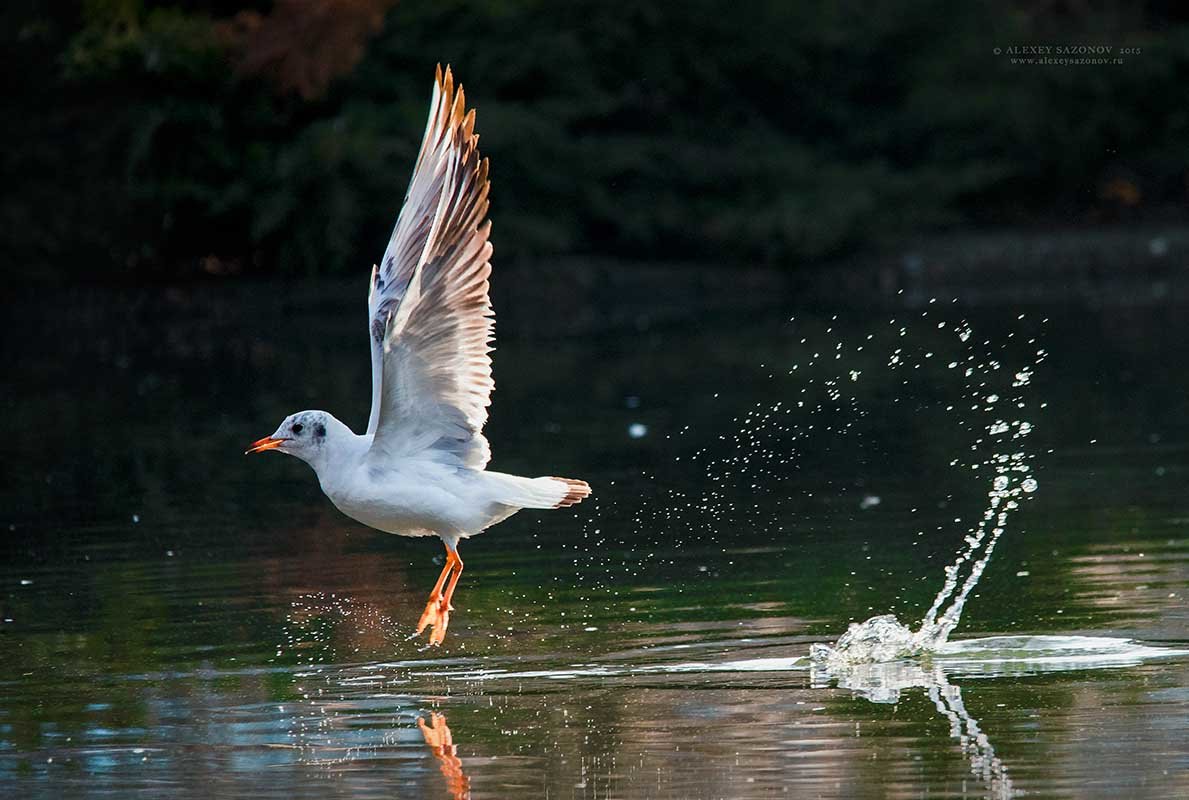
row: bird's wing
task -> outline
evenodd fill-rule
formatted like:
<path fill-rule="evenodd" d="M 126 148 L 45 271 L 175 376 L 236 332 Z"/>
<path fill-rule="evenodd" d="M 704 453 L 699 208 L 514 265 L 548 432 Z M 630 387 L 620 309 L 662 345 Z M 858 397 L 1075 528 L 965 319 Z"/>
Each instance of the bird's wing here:
<path fill-rule="evenodd" d="M 374 398 L 367 432 L 375 434 L 369 455 L 379 460 L 420 455 L 481 469 L 491 455 L 482 433 L 493 386 L 489 354 L 493 333 L 493 314 L 489 298 L 490 223 L 485 219 L 488 206 L 488 162 L 478 154 L 473 110 L 467 114 L 462 86 L 455 88 L 449 67 L 443 75 L 439 66 L 424 138 L 406 198 L 380 267 L 373 269 L 369 303 Z"/>

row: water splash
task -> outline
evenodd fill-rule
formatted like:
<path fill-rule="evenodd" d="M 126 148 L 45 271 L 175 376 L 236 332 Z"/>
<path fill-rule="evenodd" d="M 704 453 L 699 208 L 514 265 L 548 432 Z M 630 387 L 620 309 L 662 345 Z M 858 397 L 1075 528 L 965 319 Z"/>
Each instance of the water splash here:
<path fill-rule="evenodd" d="M 987 567 L 999 539 L 1007 528 L 1009 518 L 1020 506 L 1021 499 L 1036 492 L 1038 485 L 1029 465 L 1031 457 L 1021 443 L 1034 430 L 1031 422 L 1018 418 L 1006 421 L 997 410 L 1004 407 L 1014 408 L 1013 415 L 1028 409 L 1023 389 L 1030 385 L 1034 369 L 1047 358 L 1044 350 L 1037 350 L 1033 364 L 1016 372 L 1004 394 L 989 389 L 984 377 L 1000 372 L 1003 365 L 988 353 L 981 357 L 974 351 L 971 326 L 963 321 L 957 328 L 957 336 L 966 346 L 965 390 L 972 409 L 993 415 L 993 420 L 985 425 L 983 434 L 974 440 L 973 449 L 989 451 L 990 455 L 969 465 L 973 471 L 990 469 L 992 473 L 987 505 L 977 523 L 969 529 L 955 561 L 945 568 L 944 584 L 915 630 L 899 622 L 893 615 L 879 615 L 861 623 L 853 623 L 833 646 L 813 645 L 813 659 L 836 666 L 912 658 L 940 649 L 959 623 L 965 604 Z M 951 370 L 960 366 L 956 361 L 949 363 Z"/>
<path fill-rule="evenodd" d="M 959 623 L 963 610 L 1013 512 L 1038 488 L 1023 441 L 1033 432 L 1027 396 L 1035 368 L 1047 357 L 1033 339 L 1008 332 L 1002 343 L 977 334 L 967 319 L 945 318 L 948 311 L 932 299 L 916 320 L 897 316 L 872 332 L 855 334 L 834 316 L 801 321 L 790 317 L 793 329 L 774 335 L 788 337 L 760 364 L 758 392 L 769 397 L 720 417 L 731 426 L 706 445 L 689 424 L 664 435 L 675 451 L 670 474 L 660 477 L 642 469 L 640 478 L 656 486 L 653 494 L 633 498 L 622 525 L 608 523 L 617 511 L 615 496 L 595 500 L 576 549 L 574 582 L 587 608 L 596 608 L 598 599 L 616 595 L 617 582 L 641 577 L 678 531 L 681 541 L 720 545 L 726 567 L 733 566 L 723 532 L 741 527 L 785 537 L 792 527 L 812 532 L 815 512 L 837 508 L 836 500 L 854 494 L 855 508 L 868 512 L 884 501 L 859 478 L 848 484 L 836 461 L 859 469 L 886 444 L 887 408 L 907 422 L 909 406 L 943 414 L 946 422 L 969 434 L 970 453 L 958 452 L 948 465 L 965 481 L 967 474 L 989 482 L 987 504 L 981 518 L 967 530 L 964 547 L 945 574 L 945 584 L 916 629 L 876 621 L 847 638 L 858 658 L 860 651 L 911 655 L 941 646 Z M 1025 345 L 1025 363 L 1008 369 L 1006 352 L 1016 352 Z M 914 396 L 911 385 L 924 378 L 929 384 Z M 799 497 L 789 494 L 793 485 L 801 487 Z"/>
<path fill-rule="evenodd" d="M 1033 430 L 1032 424 L 1024 419 L 1005 420 L 998 416 L 1000 396 L 993 392 L 986 395 L 984 410 L 997 415 L 986 427 L 986 434 L 974 443 L 991 449 L 991 455 L 978 466 L 991 468 L 993 472 L 987 505 L 979 521 L 966 537 L 966 546 L 946 569 L 946 580 L 922 621 L 918 634 L 922 644 L 933 650 L 944 643 L 958 624 L 967 599 L 984 572 L 999 539 L 1006 529 L 1009 517 L 1019 506 L 1021 498 L 1035 492 L 1038 485 L 1028 466 L 1030 455 L 1022 449 L 1022 442 Z M 1027 408 L 1023 390 L 1030 385 L 1034 368 L 1046 358 L 1045 350 L 1037 350 L 1033 365 L 1014 373 L 1009 396 L 1002 399 L 1018 412 Z M 960 575 L 968 564 L 969 570 L 959 590 Z M 968 383 L 967 392 L 979 392 L 984 384 L 973 387 Z M 998 369 L 998 362 L 988 358 L 988 363 Z M 946 601 L 952 602 L 943 610 Z"/>
<path fill-rule="evenodd" d="M 930 640 L 919 631 L 914 631 L 901 623 L 891 614 L 876 616 L 862 623 L 853 623 L 834 645 L 817 644 L 811 645 L 811 656 L 815 663 L 823 664 L 838 668 L 858 664 L 890 662 L 919 656 L 930 650 Z"/>

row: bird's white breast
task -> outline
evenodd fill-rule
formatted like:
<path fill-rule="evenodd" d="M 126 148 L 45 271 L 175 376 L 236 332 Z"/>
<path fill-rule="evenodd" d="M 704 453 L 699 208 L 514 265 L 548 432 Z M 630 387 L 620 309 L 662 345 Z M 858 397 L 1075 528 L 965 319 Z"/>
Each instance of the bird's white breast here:
<path fill-rule="evenodd" d="M 467 536 L 478 532 L 491 523 L 498 512 L 484 490 L 481 472 L 417 459 L 406 459 L 385 467 L 375 467 L 362 462 L 356 467 L 322 483 L 324 491 L 338 509 L 351 518 L 381 531 L 408 536 L 441 535 L 447 537 Z"/>

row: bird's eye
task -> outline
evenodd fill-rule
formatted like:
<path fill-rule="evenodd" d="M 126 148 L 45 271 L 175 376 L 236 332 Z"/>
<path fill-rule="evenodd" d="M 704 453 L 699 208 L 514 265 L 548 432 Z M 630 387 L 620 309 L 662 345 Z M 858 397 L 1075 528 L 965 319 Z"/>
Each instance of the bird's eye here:
<path fill-rule="evenodd" d="M 301 433 L 303 429 L 304 425 L 300 423 L 296 423 L 291 428 L 292 432 L 296 435 Z"/>

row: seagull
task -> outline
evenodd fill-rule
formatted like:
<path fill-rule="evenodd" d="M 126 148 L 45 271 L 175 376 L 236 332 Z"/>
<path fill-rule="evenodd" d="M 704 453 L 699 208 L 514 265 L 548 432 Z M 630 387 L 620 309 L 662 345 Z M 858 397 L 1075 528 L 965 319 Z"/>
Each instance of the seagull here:
<path fill-rule="evenodd" d="M 474 110 L 466 111 L 463 87 L 438 65 L 427 124 L 413 175 L 381 265 L 372 269 L 368 302 L 373 397 L 366 433 L 358 435 L 328 412 L 312 409 L 287 416 L 273 434 L 253 442 L 245 454 L 275 451 L 295 456 L 313 467 L 325 496 L 345 515 L 377 530 L 405 536 L 438 536 L 446 547 L 446 561 L 417 625 L 416 636 L 430 626 L 429 645 L 441 645 L 448 627 L 453 595 L 464 566 L 458 552 L 459 543 L 522 510 L 571 507 L 591 494 L 586 481 L 554 477 L 528 478 L 486 470 L 491 450 L 482 432 L 493 387 L 490 356 L 494 317 L 489 297 L 490 241 L 488 161 L 478 153 Z"/>

